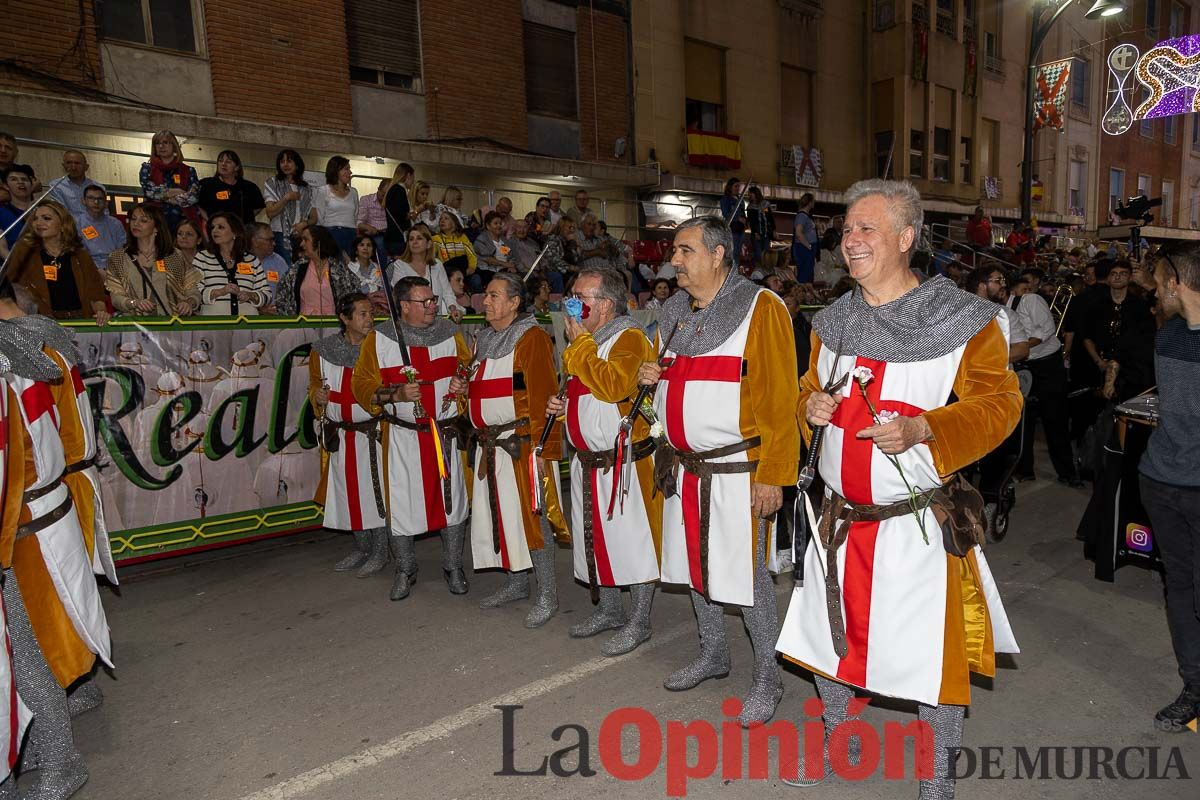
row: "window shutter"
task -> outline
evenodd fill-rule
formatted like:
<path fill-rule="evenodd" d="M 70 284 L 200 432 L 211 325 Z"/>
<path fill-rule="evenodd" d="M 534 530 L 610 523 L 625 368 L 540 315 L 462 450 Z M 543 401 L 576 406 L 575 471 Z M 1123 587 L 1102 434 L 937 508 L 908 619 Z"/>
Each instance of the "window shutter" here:
<path fill-rule="evenodd" d="M 421 76 L 421 56 L 417 0 L 344 0 L 350 66 L 397 73 L 417 77 Z"/>
<path fill-rule="evenodd" d="M 527 109 L 530 113 L 551 115 L 571 119 L 578 118 L 576 87 L 577 80 L 576 67 L 575 36 L 573 32 L 526 21 L 524 25 L 524 55 Z"/>

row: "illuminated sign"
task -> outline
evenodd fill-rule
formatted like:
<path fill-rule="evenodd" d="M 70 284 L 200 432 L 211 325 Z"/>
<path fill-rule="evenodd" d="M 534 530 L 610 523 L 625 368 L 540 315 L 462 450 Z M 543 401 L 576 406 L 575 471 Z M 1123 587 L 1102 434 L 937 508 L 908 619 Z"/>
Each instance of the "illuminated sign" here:
<path fill-rule="evenodd" d="M 1109 105 L 1102 119 L 1102 128 L 1106 134 L 1117 135 L 1127 132 L 1135 121 L 1195 112 L 1200 110 L 1200 34 L 1161 41 L 1143 55 L 1131 44 L 1120 44 L 1111 51 L 1108 58 L 1110 80 Z M 1138 84 L 1144 89 L 1145 99 L 1134 107 L 1133 96 Z M 1129 78 L 1131 74 L 1137 78 L 1136 83 Z"/>
<path fill-rule="evenodd" d="M 1120 44 L 1109 53 L 1108 61 L 1110 80 L 1109 94 L 1110 100 L 1109 106 L 1102 118 L 1102 130 L 1109 135 L 1119 135 L 1129 130 L 1134 120 L 1134 113 L 1130 101 L 1134 87 L 1129 78 L 1136 67 L 1140 52 L 1135 46 L 1128 44 Z"/>

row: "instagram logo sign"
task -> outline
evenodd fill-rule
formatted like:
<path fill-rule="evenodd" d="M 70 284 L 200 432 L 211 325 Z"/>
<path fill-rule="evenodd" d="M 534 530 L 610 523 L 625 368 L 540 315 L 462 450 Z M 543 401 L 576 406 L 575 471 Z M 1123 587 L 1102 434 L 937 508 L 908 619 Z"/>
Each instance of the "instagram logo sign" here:
<path fill-rule="evenodd" d="M 1127 525 L 1125 537 L 1126 545 L 1130 550 L 1143 553 L 1148 553 L 1152 551 L 1153 547 L 1153 538 L 1150 529 L 1146 526 L 1135 523 L 1131 523 Z"/>

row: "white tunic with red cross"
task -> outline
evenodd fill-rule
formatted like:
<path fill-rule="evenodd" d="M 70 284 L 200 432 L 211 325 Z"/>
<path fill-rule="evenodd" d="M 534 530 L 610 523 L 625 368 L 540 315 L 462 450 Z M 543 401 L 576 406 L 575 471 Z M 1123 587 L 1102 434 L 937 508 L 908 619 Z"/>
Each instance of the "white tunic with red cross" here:
<path fill-rule="evenodd" d="M 385 523 L 376 503 L 372 474 L 370 434 L 357 431 L 338 430 L 339 448 L 329 456 L 323 526 L 333 530 L 363 531 L 382 527 Z M 356 402 L 352 392 L 353 369 L 321 358 L 319 362 L 323 382 L 329 389 L 329 400 L 325 412 L 326 419 L 336 422 L 367 422 L 372 416 Z M 375 474 L 382 488 L 383 475 L 381 442 L 375 448 Z"/>
<path fill-rule="evenodd" d="M 390 526 L 393 534 L 413 536 L 455 525 L 465 520 L 469 511 L 461 456 L 456 440 L 442 436 L 444 461 L 450 479 L 451 509 L 446 508 L 443 482 L 439 472 L 434 439 L 429 429 L 417 431 L 393 425 L 388 427 L 388 471 Z M 457 414 L 457 405 L 452 403 L 444 413 L 441 409 L 458 365 L 456 337 L 452 336 L 433 346 L 409 345 L 408 350 L 411 364 L 417 371 L 421 387 L 421 404 L 425 413 L 435 415 L 439 422 L 452 420 Z M 399 343 L 377 332 L 374 338 L 378 363 L 384 385 L 401 385 L 406 383 Z M 416 422 L 413 402 L 387 404 L 387 412 L 407 422 Z"/>
<path fill-rule="evenodd" d="M 936 705 L 941 690 L 946 612 L 947 559 L 940 528 L 930 511 L 923 515 L 928 544 L 914 515 L 906 514 L 879 522 L 853 522 L 837 557 L 843 617 L 848 649 L 845 659 L 837 656 L 833 648 L 827 609 L 824 553 L 814 537 L 806 553 L 804 585 L 795 589 L 776 649 L 840 681 L 880 694 Z M 859 383 L 851 378 L 841 392 L 843 398 L 825 434 L 818 470 L 828 487 L 854 504 L 887 504 L 908 499 L 905 483 L 894 463 L 869 440 L 856 438 L 855 433 L 875 424 Z M 873 376 L 864 389 L 876 411 L 911 417 L 947 404 L 966 345 L 938 358 L 910 363 L 891 363 L 860 357 L 843 356 L 836 365 L 831 349 L 821 348 L 817 370 L 822 385 L 856 367 L 870 368 Z M 981 549 L 975 549 L 997 652 L 1017 652 L 1016 644 Z M 911 487 L 921 492 L 941 485 L 929 446 L 920 443 L 896 457 Z"/>
<path fill-rule="evenodd" d="M 653 581 L 659 579 L 659 566 L 640 483 L 635 469 L 631 475 L 628 497 L 615 501 L 611 520 L 607 515 L 614 483 L 620 466 L 607 470 L 591 470 L 584 467 L 576 455 L 571 460 L 572 537 L 574 570 L 576 578 L 586 583 L 589 579 L 585 552 L 583 482 L 590 482 L 594 506 L 592 517 L 593 548 L 597 582 L 603 586 L 622 586 Z M 622 416 L 617 405 L 596 399 L 580 379 L 573 376 L 568 380 L 565 426 L 568 441 L 576 451 L 609 451 L 613 449 Z M 606 360 L 612 349 L 623 336 L 645 336 L 638 330 L 630 330 L 614 336 L 597 347 L 597 357 Z"/>
<path fill-rule="evenodd" d="M 79 637 L 90 650 L 111 666 L 111 641 L 106 617 L 77 514 L 68 513 L 36 533 L 42 557 L 60 600 Z M 35 481 L 26 484 L 26 492 L 54 485 L 53 490 L 26 503 L 31 520 L 38 520 L 59 508 L 70 499 L 69 489 L 61 480 L 66 463 L 60 432 L 61 421 L 48 383 L 9 374 L 8 379 L 17 398 L 22 422 L 30 438 L 35 472 Z"/>
<path fill-rule="evenodd" d="M 662 581 L 689 586 L 716 602 L 753 606 L 754 539 L 757 525 L 751 510 L 751 473 L 716 474 L 712 475 L 709 514 L 708 576 L 702 576 L 700 545 L 700 478 L 682 468 L 678 469 L 675 495 L 664 499 L 662 541 Z M 718 347 L 700 356 L 677 356 L 670 350 L 664 355 L 673 362 L 662 372 L 653 403 L 671 446 L 682 452 L 703 452 L 740 443 L 741 381 L 744 375 L 744 357 L 752 316 L 748 315 L 730 337 Z M 720 463 L 747 462 L 747 451 L 715 459 Z"/>
<path fill-rule="evenodd" d="M 0 781 L 4 781 L 15 766 L 24 734 L 32 715 L 17 693 L 12 669 L 12 650 L 7 631 L 6 612 L 0 611 L 0 667 L 0 745 L 5 757 L 4 763 L 0 765 Z M 11 432 L 9 428 L 8 388 L 0 383 L 0 507 L 2 507 L 7 486 L 6 468 L 10 435 L 21 435 L 16 422 Z"/>

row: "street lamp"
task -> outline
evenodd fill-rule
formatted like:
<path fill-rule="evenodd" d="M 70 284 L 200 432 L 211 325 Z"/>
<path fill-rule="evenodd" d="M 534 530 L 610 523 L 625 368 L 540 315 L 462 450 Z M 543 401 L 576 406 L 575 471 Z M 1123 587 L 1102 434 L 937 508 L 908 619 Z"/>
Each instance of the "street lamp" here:
<path fill-rule="evenodd" d="M 1037 6 L 1033 13 L 1027 65 L 1021 193 L 1021 221 L 1028 225 L 1032 218 L 1033 141 L 1034 88 L 1036 83 L 1037 60 L 1041 48 L 1050 30 L 1058 19 L 1075 0 L 1036 0 Z M 1128 8 L 1123 0 L 1095 0 L 1085 15 L 1086 19 L 1094 20 L 1121 14 Z"/>

